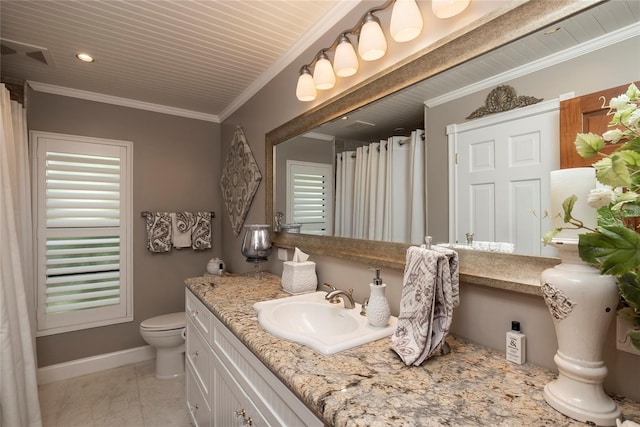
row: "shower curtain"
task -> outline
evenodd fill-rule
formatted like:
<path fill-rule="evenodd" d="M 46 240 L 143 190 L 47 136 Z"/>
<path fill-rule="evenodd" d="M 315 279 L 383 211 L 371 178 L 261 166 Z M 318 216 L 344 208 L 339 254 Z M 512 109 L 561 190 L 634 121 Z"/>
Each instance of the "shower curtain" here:
<path fill-rule="evenodd" d="M 41 426 L 41 420 L 36 377 L 36 367 L 33 336 L 27 303 L 26 286 L 33 286 L 32 259 L 31 208 L 28 147 L 27 139 L 26 112 L 19 103 L 10 100 L 9 92 L 3 83 L 0 88 L 0 305 L 0 426 Z"/>
<path fill-rule="evenodd" d="M 409 138 L 395 136 L 386 140 L 360 147 L 355 150 L 336 154 L 336 187 L 335 236 L 412 243 L 423 243 L 426 230 L 426 168 L 424 130 L 415 130 Z"/>

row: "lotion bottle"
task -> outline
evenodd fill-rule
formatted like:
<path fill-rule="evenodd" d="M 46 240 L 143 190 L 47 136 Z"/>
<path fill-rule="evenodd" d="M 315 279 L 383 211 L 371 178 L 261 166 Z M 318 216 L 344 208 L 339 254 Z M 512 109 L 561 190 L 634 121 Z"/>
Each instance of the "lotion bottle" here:
<path fill-rule="evenodd" d="M 375 268 L 376 274 L 370 286 L 370 295 L 367 307 L 367 318 L 371 326 L 378 327 L 384 327 L 388 325 L 390 317 L 390 308 L 385 293 L 386 284 L 382 283 L 382 279 L 380 277 L 380 268 Z"/>
<path fill-rule="evenodd" d="M 526 346 L 525 335 L 520 332 L 520 323 L 517 321 L 512 321 L 512 327 L 511 331 L 508 331 L 506 335 L 506 359 L 517 364 L 523 364 L 526 360 Z"/>

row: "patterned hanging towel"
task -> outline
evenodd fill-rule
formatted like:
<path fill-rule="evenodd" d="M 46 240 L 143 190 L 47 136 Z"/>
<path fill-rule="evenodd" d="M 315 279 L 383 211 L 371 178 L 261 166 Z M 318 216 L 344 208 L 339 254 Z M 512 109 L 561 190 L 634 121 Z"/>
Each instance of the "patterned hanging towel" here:
<path fill-rule="evenodd" d="M 170 214 L 172 222 L 172 243 L 175 248 L 183 248 L 192 246 L 192 229 L 195 222 L 193 213 L 189 212 L 179 212 Z"/>
<path fill-rule="evenodd" d="M 171 250 L 171 239 L 172 233 L 171 218 L 168 212 L 154 212 L 156 213 L 151 213 L 146 216 L 147 245 L 147 249 L 152 252 L 167 252 Z"/>
<path fill-rule="evenodd" d="M 440 354 L 451 324 L 454 307 L 459 305 L 458 257 L 456 251 L 435 247 L 431 249 L 411 247 L 407 250 L 400 309 L 396 330 L 391 339 L 391 349 L 395 351 L 407 366 L 420 364 L 429 357 Z"/>
<path fill-rule="evenodd" d="M 211 216 L 211 212 L 197 212 L 195 215 L 191 238 L 192 242 L 192 248 L 195 250 L 199 250 L 210 249 L 212 246 L 212 235 Z"/>

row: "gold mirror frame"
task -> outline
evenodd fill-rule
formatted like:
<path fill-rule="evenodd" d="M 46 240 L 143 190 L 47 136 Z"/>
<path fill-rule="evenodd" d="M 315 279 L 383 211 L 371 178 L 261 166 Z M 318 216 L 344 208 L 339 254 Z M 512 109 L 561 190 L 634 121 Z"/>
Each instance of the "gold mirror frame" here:
<path fill-rule="evenodd" d="M 476 21 L 462 31 L 451 35 L 344 92 L 306 112 L 266 134 L 265 148 L 266 190 L 266 223 L 274 225 L 273 162 L 275 146 L 322 124 L 460 64 L 599 4 L 605 0 L 580 1 L 570 0 L 531 0 L 516 5 L 512 8 L 494 13 Z M 539 295 L 539 276 L 541 271 L 558 263 L 559 259 L 460 250 L 460 277 L 462 281 L 531 294 Z M 272 236 L 274 246 L 286 248 L 298 247 L 306 252 L 398 269 L 404 268 L 406 250 L 411 244 L 363 240 L 326 236 L 305 235 L 273 232 Z"/>

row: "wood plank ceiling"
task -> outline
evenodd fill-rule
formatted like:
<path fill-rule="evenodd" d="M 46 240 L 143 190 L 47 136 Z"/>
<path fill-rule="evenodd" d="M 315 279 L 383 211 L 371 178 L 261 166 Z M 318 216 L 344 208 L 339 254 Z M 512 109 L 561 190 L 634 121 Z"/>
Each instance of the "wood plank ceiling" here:
<path fill-rule="evenodd" d="M 252 85 L 270 77 L 264 73 L 277 65 L 278 60 L 290 51 L 324 17 L 334 21 L 353 7 L 333 0 L 278 0 L 248 1 L 120 0 L 50 1 L 30 0 L 24 1 L 4 0 L 0 3 L 1 11 L 0 32 L 3 43 L 2 75 L 17 78 L 163 105 L 219 116 Z M 81 63 L 73 57 L 79 51 L 91 53 L 97 60 L 92 64 Z M 44 48 L 43 53 L 29 56 L 24 54 Z"/>

